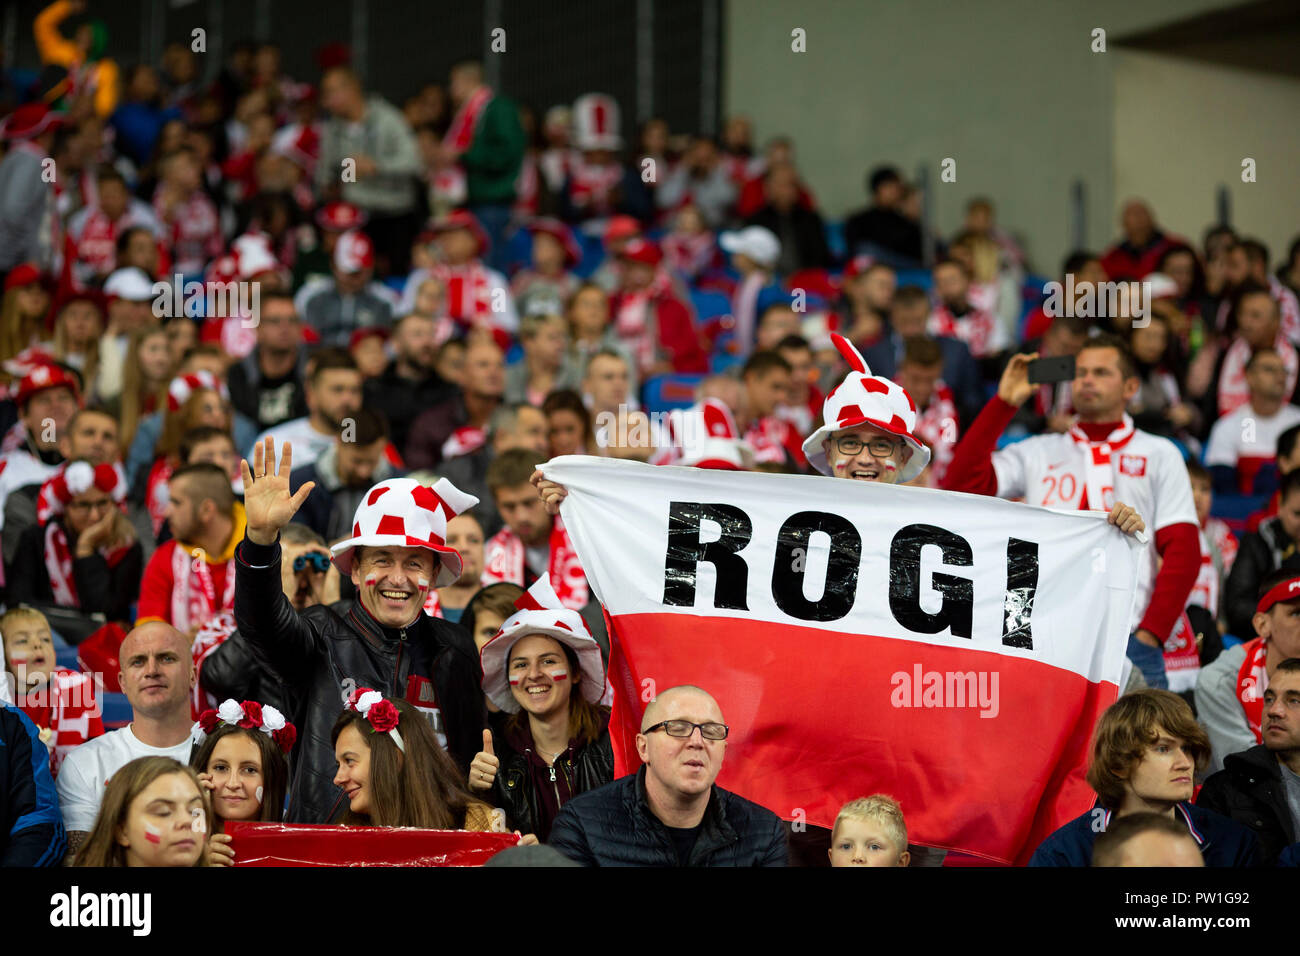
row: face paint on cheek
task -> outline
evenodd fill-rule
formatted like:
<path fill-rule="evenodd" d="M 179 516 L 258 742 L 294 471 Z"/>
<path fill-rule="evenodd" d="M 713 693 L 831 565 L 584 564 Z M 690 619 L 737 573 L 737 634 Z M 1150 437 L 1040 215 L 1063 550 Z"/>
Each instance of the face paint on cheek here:
<path fill-rule="evenodd" d="M 259 805 L 263 802 L 264 787 L 258 786 L 255 790 L 255 798 Z"/>
<path fill-rule="evenodd" d="M 883 464 L 886 469 L 892 472 L 898 470 L 897 465 L 894 459 L 892 457 L 884 459 Z"/>
<path fill-rule="evenodd" d="M 519 686 L 521 679 L 519 676 L 509 677 L 509 682 L 510 686 L 515 687 Z"/>
<path fill-rule="evenodd" d="M 553 671 L 546 671 L 547 676 L 551 678 L 553 682 L 562 682 L 568 680 L 568 674 L 566 670 L 555 670 Z"/>
<path fill-rule="evenodd" d="M 374 587 L 377 583 L 378 579 L 377 576 L 371 575 L 364 580 L 364 586 L 369 587 Z"/>
<path fill-rule="evenodd" d="M 161 831 L 147 821 L 144 825 L 145 839 L 150 843 L 157 845 L 161 845 Z"/>
<path fill-rule="evenodd" d="M 418 589 L 421 593 L 429 591 L 430 586 L 429 579 L 422 577 L 417 578 Z"/>

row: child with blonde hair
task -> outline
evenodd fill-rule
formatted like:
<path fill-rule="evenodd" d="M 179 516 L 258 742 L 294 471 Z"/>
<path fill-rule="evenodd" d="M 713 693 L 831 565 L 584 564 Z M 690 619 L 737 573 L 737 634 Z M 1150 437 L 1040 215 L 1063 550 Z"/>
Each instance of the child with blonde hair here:
<path fill-rule="evenodd" d="M 828 853 L 832 867 L 863 866 L 890 867 L 907 867 L 910 861 L 906 823 L 899 803 L 888 795 L 877 794 L 850 801 L 841 808 L 834 823 L 831 845 Z"/>

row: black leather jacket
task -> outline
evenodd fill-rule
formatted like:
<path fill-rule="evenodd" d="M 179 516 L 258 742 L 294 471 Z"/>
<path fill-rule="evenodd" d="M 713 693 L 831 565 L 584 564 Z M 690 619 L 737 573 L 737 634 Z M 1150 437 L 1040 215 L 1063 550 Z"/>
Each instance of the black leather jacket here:
<path fill-rule="evenodd" d="M 553 825 L 549 844 L 569 858 L 586 866 L 678 866 L 677 850 L 667 827 L 650 811 L 645 789 L 645 765 L 636 774 L 628 775 L 598 789 L 574 797 L 561 810 Z M 771 811 L 714 785 L 688 865 L 711 867 L 787 866 L 786 825 Z"/>
<path fill-rule="evenodd" d="M 546 819 L 546 808 L 540 801 L 530 769 L 527 752 L 519 753 L 503 743 L 499 754 L 500 766 L 494 783 L 491 802 L 505 810 L 510 829 L 535 834 L 545 843 L 554 820 Z M 609 734 L 607 729 L 599 739 L 570 749 L 554 761 L 553 770 L 564 777 L 573 796 L 604 786 L 614 780 L 614 761 Z"/>
<path fill-rule="evenodd" d="M 467 774 L 470 760 L 480 747 L 486 714 L 472 642 L 458 625 L 420 613 L 415 622 L 404 629 L 383 628 L 355 598 L 296 612 L 281 590 L 279 542 L 263 547 L 245 538 L 236 551 L 235 619 L 240 632 L 259 663 L 271 669 L 287 686 L 297 705 L 293 718 L 299 734 L 292 755 L 288 822 L 328 823 L 342 807 L 342 792 L 332 783 L 337 767 L 329 735 L 350 690 L 368 686 L 392 697 L 408 698 L 408 680 L 417 676 L 432 682 L 451 756 Z"/>
<path fill-rule="evenodd" d="M 1300 839 L 1293 824 L 1277 757 L 1263 745 L 1257 745 L 1244 751 L 1223 757 L 1224 768 L 1209 777 L 1197 796 L 1196 805 L 1218 813 L 1250 828 L 1259 839 L 1261 865 L 1273 866 L 1284 848 Z"/>

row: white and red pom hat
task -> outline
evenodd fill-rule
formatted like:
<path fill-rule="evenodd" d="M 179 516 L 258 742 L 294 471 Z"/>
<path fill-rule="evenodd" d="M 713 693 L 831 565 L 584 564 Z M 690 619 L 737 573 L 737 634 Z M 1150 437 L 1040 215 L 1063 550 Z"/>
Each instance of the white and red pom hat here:
<path fill-rule="evenodd" d="M 718 399 L 710 398 L 688 408 L 671 410 L 667 419 L 667 439 L 662 450 L 653 455 L 650 463 L 658 465 L 671 464 L 721 470 L 747 470 L 752 464 L 752 454 L 740 438 L 734 418 L 726 405 Z"/>
<path fill-rule="evenodd" d="M 229 393 L 225 383 L 208 370 L 202 369 L 195 372 L 176 377 L 168 384 L 168 410 L 174 413 L 178 412 L 195 391 L 207 389 L 217 391 L 224 401 L 229 401 Z"/>
<path fill-rule="evenodd" d="M 346 274 L 354 274 L 374 267 L 374 247 L 369 237 L 359 230 L 353 229 L 340 235 L 335 246 L 333 257 L 334 266 L 340 271 Z"/>
<path fill-rule="evenodd" d="M 574 142 L 579 150 L 620 150 L 623 144 L 620 134 L 620 110 L 617 102 L 613 97 L 599 93 L 589 93 L 576 100 L 573 107 Z"/>
<path fill-rule="evenodd" d="M 915 403 L 900 385 L 884 377 L 873 376 L 857 349 L 841 335 L 832 332 L 830 339 L 851 368 L 845 379 L 826 396 L 823 406 L 824 424 L 806 439 L 802 447 L 809 464 L 824 475 L 833 474 L 821 443 L 840 431 L 866 425 L 902 439 L 913 452 L 900 470 L 899 482 L 907 482 L 918 476 L 930 460 L 930 449 L 913 435 L 917 416 Z"/>
<path fill-rule="evenodd" d="M 44 520 L 62 515 L 72 498 L 95 487 L 109 496 L 117 505 L 125 500 L 127 488 L 124 474 L 119 467 L 109 464 L 94 465 L 84 460 L 78 460 L 65 466 L 48 484 L 48 494 L 42 489 L 41 510 L 46 511 Z"/>
<path fill-rule="evenodd" d="M 521 638 L 536 634 L 548 636 L 571 648 L 576 654 L 581 675 L 581 691 L 585 699 L 593 704 L 600 704 L 606 689 L 605 669 L 599 646 L 578 612 L 564 607 L 555 592 L 547 575 L 543 575 L 514 603 L 518 611 L 505 621 L 497 634 L 482 647 L 480 657 L 483 675 L 482 688 L 491 701 L 505 712 L 514 713 L 521 709 L 511 692 L 508 671 L 509 656 L 514 646 Z"/>
<path fill-rule="evenodd" d="M 351 574 L 356 547 L 412 547 L 432 550 L 439 559 L 439 565 L 430 588 L 438 588 L 454 583 L 462 573 L 463 563 L 458 551 L 446 545 L 446 526 L 450 519 L 477 505 L 479 498 L 460 491 L 445 477 L 429 488 L 410 478 L 394 478 L 375 484 L 355 511 L 351 537 L 332 546 L 333 561 L 343 575 Z"/>

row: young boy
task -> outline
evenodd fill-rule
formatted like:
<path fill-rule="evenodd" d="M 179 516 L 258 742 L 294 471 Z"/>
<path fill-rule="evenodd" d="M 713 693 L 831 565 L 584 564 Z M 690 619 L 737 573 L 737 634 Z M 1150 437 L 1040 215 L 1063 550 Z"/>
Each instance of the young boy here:
<path fill-rule="evenodd" d="M 1204 607 L 1226 629 L 1225 615 L 1220 615 L 1220 597 L 1225 579 L 1231 570 L 1238 551 L 1238 540 L 1223 520 L 1210 517 L 1213 499 L 1212 478 L 1208 470 L 1194 460 L 1187 465 L 1200 532 L 1201 568 L 1197 580 L 1188 596 L 1187 605 Z"/>
<path fill-rule="evenodd" d="M 1112 819 L 1143 812 L 1157 813 L 1184 826 L 1196 841 L 1207 866 L 1241 867 L 1257 865 L 1258 844 L 1254 832 L 1230 819 L 1192 804 L 1195 775 L 1206 767 L 1210 753 L 1210 740 L 1184 699 L 1171 691 L 1145 688 L 1123 696 L 1103 713 L 1094 731 L 1091 758 L 1085 779 L 1098 796 L 1097 806 L 1054 831 L 1035 851 L 1029 866 L 1089 866 L 1096 837 L 1108 829 Z"/>
<path fill-rule="evenodd" d="M 877 867 L 907 867 L 910 861 L 906 825 L 900 805 L 891 797 L 881 794 L 877 794 L 847 802 L 838 813 L 832 832 L 832 841 L 828 854 L 832 867 L 866 866 Z"/>
<path fill-rule="evenodd" d="M 102 712 L 91 675 L 56 666 L 53 640 L 47 619 L 37 610 L 21 606 L 7 611 L 0 619 L 0 638 L 3 642 L 3 655 L 6 677 L 12 675 L 15 705 L 32 720 L 50 751 L 52 775 L 56 775 L 63 760 L 73 748 L 104 733 L 101 717 Z"/>

